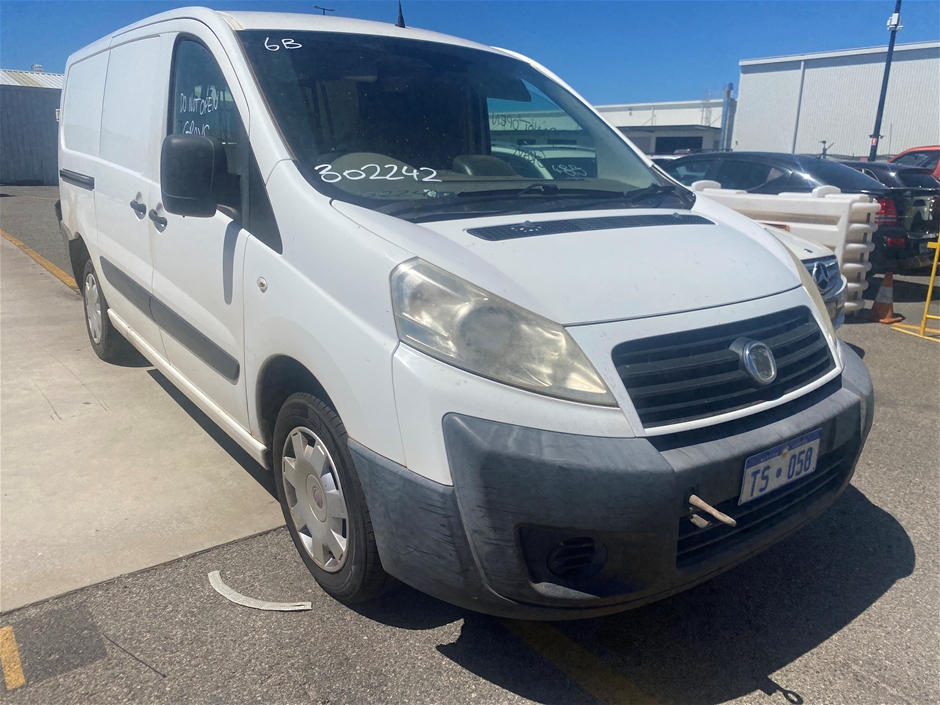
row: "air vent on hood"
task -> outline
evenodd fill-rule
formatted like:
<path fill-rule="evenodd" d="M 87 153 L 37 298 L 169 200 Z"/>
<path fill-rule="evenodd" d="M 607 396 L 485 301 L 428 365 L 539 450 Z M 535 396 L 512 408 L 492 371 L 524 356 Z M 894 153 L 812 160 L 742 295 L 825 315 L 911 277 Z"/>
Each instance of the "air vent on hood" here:
<path fill-rule="evenodd" d="M 513 224 L 467 229 L 468 233 L 485 240 L 496 241 L 544 235 L 549 235 L 585 231 L 627 228 L 687 225 L 714 225 L 714 222 L 700 216 L 676 213 L 668 214 L 619 216 L 596 218 L 583 218 L 534 222 L 528 221 Z"/>

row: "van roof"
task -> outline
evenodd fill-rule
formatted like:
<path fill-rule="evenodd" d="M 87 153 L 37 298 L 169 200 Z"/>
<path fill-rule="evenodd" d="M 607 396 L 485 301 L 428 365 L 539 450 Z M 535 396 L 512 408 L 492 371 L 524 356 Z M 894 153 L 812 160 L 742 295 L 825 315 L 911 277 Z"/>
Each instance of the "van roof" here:
<path fill-rule="evenodd" d="M 363 34 L 382 36 L 392 36 L 457 45 L 491 51 L 495 51 L 492 47 L 442 33 L 408 27 L 403 29 L 390 22 L 383 22 L 345 18 L 340 16 L 325 16 L 317 14 L 282 13 L 270 12 L 220 12 L 229 22 L 233 29 L 266 29 L 333 32 Z"/>
<path fill-rule="evenodd" d="M 501 50 L 471 41 L 431 31 L 411 28 L 402 29 L 391 23 L 309 14 L 268 12 L 237 12 L 217 11 L 204 7 L 193 6 L 175 9 L 146 18 L 122 28 L 76 52 L 69 58 L 69 62 L 75 61 L 108 48 L 114 38 L 131 31 L 162 22 L 178 19 L 193 19 L 204 23 L 217 32 L 227 28 L 234 31 L 259 29 L 313 31 L 399 37 L 461 46 L 503 54 Z"/>

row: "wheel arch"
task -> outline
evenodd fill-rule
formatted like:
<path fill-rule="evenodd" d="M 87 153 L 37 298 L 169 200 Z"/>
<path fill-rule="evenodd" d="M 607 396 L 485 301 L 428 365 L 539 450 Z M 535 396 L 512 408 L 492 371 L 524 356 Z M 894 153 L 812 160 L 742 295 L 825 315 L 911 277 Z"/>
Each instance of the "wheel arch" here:
<path fill-rule="evenodd" d="M 279 412 L 285 401 L 294 393 L 305 392 L 318 398 L 339 414 L 338 409 L 323 385 L 315 375 L 303 364 L 294 358 L 287 355 L 277 355 L 267 361 L 258 376 L 256 398 L 259 427 L 263 442 L 270 448 L 273 441 L 274 426 Z"/>
<path fill-rule="evenodd" d="M 81 288 L 85 262 L 91 259 L 91 256 L 81 234 L 76 232 L 73 239 L 68 240 L 68 246 L 70 262 L 72 269 L 73 275 L 77 285 Z"/>

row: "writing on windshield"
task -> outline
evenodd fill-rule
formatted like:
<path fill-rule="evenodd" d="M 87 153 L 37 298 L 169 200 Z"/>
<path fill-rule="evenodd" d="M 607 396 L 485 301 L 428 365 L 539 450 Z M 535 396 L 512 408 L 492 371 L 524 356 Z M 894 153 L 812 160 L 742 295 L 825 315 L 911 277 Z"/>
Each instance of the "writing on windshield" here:
<path fill-rule="evenodd" d="M 525 62 L 495 52 L 431 42 L 366 35 L 301 32 L 243 31 L 239 35 L 272 111 L 300 167 L 312 185 L 332 197 L 388 212 L 410 212 L 395 203 L 433 199 L 443 212 L 447 203 L 462 195 L 500 191 L 510 194 L 492 209 L 512 210 L 513 200 L 543 197 L 546 192 L 525 188 L 536 183 L 577 185 L 580 190 L 619 194 L 661 184 L 659 179 L 613 130 L 569 92 Z"/>

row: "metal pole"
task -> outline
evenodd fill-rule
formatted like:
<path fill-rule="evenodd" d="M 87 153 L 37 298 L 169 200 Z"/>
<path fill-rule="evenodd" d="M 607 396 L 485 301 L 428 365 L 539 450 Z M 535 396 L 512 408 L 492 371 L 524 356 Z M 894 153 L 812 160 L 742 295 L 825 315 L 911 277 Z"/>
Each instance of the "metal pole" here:
<path fill-rule="evenodd" d="M 800 79 L 793 133 L 793 138 L 791 148 L 791 155 L 796 153 L 798 133 L 803 93 L 804 92 L 805 72 L 805 60 L 802 60 L 800 67 Z"/>
<path fill-rule="evenodd" d="M 727 149 L 729 127 L 730 109 L 730 103 L 733 87 L 733 83 L 727 83 L 724 88 L 723 95 L 722 117 L 721 121 L 719 143 L 719 150 L 724 151 Z"/>
<path fill-rule="evenodd" d="M 876 116 L 874 130 L 871 136 L 871 144 L 869 156 L 869 161 L 876 161 L 884 108 L 892 59 L 897 31 L 901 28 L 900 21 L 901 0 L 897 0 L 894 14 L 889 18 L 888 25 L 890 35 L 880 96 Z"/>

